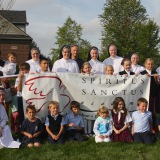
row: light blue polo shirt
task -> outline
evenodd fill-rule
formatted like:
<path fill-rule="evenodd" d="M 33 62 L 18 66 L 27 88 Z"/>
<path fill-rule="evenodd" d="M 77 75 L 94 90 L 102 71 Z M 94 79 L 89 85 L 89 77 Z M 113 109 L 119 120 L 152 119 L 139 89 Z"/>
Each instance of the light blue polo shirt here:
<path fill-rule="evenodd" d="M 83 129 L 84 125 L 83 119 L 79 114 L 76 116 L 74 116 L 73 112 L 70 113 L 65 116 L 63 123 L 62 121 L 62 125 L 71 124 L 69 123 L 74 123 L 74 125 L 73 127 L 66 128 L 68 129 L 66 130 L 76 129 L 74 126 L 76 126 L 82 127 Z"/>
<path fill-rule="evenodd" d="M 144 112 L 146 113 L 142 113 L 138 111 L 134 111 L 136 112 L 133 112 L 132 117 L 132 122 L 134 125 L 134 132 L 136 133 L 140 133 L 140 132 L 142 133 L 148 131 L 150 131 L 150 122 L 152 122 L 152 113 L 149 111 Z"/>

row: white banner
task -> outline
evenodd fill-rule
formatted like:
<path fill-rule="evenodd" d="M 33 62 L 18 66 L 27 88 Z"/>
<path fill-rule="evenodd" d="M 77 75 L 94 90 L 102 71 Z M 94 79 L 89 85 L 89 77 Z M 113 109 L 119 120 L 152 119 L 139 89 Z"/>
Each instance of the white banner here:
<path fill-rule="evenodd" d="M 24 108 L 24 112 L 25 114 L 26 107 L 30 104 L 35 106 L 37 110 L 37 116 L 44 120 L 48 113 L 48 105 L 50 101 L 55 100 L 59 102 L 60 106 L 60 111 L 64 114 L 70 112 L 70 102 L 73 100 L 77 101 L 81 104 L 80 111 L 81 115 L 89 119 L 95 119 L 95 115 L 100 105 L 105 105 L 108 109 L 112 109 L 112 103 L 115 97 L 123 97 L 126 103 L 126 108 L 127 106 L 128 111 L 134 111 L 137 107 L 136 103 L 137 103 L 138 98 L 143 97 L 149 100 L 150 81 L 150 77 L 140 75 L 136 77 L 134 76 L 125 77 L 123 76 L 119 76 L 95 75 L 93 76 L 80 74 L 66 73 L 56 73 L 58 74 L 50 73 L 44 74 L 33 74 L 25 76 L 23 80 L 23 90 L 22 92 Z"/>

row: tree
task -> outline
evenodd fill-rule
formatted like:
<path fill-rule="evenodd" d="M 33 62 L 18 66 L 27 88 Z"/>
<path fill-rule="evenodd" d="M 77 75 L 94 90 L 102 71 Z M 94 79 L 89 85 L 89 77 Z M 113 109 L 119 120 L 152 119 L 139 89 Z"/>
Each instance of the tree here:
<path fill-rule="evenodd" d="M 135 46 L 133 47 L 138 48 L 137 49 L 140 54 L 141 52 L 140 57 L 141 62 L 144 62 L 146 58 L 153 58 L 156 63 L 156 65 L 159 65 L 160 56 L 159 53 L 159 45 L 160 41 L 159 34 L 159 27 L 154 21 L 150 20 L 149 19 L 146 23 L 139 25 L 140 32 L 139 33 L 136 38 L 136 41 L 140 43 L 135 43 Z"/>
<path fill-rule="evenodd" d="M 87 55 L 86 53 L 88 52 L 89 48 L 92 45 L 88 41 L 81 38 L 82 34 L 82 29 L 81 25 L 77 24 L 76 21 L 73 20 L 69 17 L 68 17 L 62 27 L 58 27 L 58 29 L 56 39 L 55 45 L 57 45 L 57 48 L 52 48 L 51 51 L 52 49 L 51 55 L 53 55 L 53 58 L 52 58 L 54 62 L 58 59 L 60 51 L 60 49 L 64 44 L 71 45 L 75 44 L 79 45 L 80 49 L 80 57 L 86 60 Z"/>
<path fill-rule="evenodd" d="M 140 0 L 106 0 L 106 2 L 104 5 L 104 10 L 103 14 L 99 16 L 101 20 L 101 24 L 103 29 L 102 34 L 102 49 L 104 54 L 102 58 L 106 57 L 106 48 L 109 44 L 113 43 L 117 45 L 121 52 L 121 56 L 125 57 L 127 56 L 129 52 L 133 52 L 134 51 L 139 53 L 140 54 L 141 62 L 146 58 L 149 56 L 155 57 L 159 56 L 158 51 L 158 45 L 160 41 L 160 39 L 158 35 L 159 31 L 159 29 L 157 25 L 153 21 L 149 19 L 145 8 L 141 5 Z"/>

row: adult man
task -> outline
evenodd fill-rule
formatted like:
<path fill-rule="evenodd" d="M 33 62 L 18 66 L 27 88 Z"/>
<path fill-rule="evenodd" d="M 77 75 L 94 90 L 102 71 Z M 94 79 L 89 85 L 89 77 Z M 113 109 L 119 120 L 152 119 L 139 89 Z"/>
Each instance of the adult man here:
<path fill-rule="evenodd" d="M 78 65 L 79 69 L 80 71 L 81 69 L 81 68 L 84 62 L 82 59 L 78 58 L 79 48 L 79 46 L 75 44 L 71 46 L 71 59 L 76 61 Z"/>

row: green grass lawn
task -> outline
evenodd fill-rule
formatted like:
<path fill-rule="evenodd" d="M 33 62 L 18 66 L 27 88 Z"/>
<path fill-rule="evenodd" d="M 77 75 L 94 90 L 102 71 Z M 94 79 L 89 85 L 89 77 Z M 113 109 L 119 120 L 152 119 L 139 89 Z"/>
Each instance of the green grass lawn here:
<path fill-rule="evenodd" d="M 72 142 L 68 142 L 63 145 L 52 145 L 47 142 L 40 147 L 38 148 L 31 148 L 23 147 L 19 149 L 10 149 L 4 148 L 0 150 L 0 160 L 160 160 L 160 141 L 158 141 L 154 144 L 152 145 L 148 145 L 132 143 L 112 143 L 114 142 L 106 143 L 100 143 L 96 144 L 94 141 L 94 138 L 90 138 L 90 140 L 82 143 Z"/>

